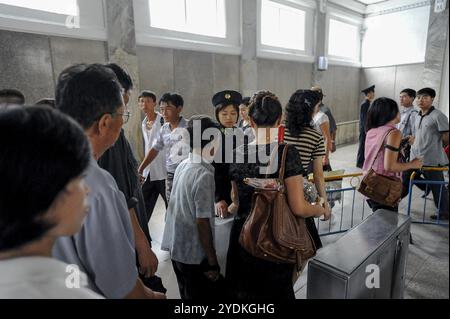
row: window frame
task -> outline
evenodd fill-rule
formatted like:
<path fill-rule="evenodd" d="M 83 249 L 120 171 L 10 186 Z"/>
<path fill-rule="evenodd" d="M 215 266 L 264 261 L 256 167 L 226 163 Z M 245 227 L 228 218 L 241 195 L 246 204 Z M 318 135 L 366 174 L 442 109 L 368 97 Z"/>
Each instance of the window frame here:
<path fill-rule="evenodd" d="M 315 60 L 314 55 L 314 30 L 315 8 L 315 4 L 313 1 L 289 0 L 269 0 L 273 2 L 300 10 L 305 12 L 305 50 L 298 50 L 273 46 L 267 45 L 262 43 L 262 36 L 261 32 L 262 28 L 262 0 L 258 0 L 257 17 L 257 57 L 262 58 L 277 59 L 312 63 Z"/>
<path fill-rule="evenodd" d="M 356 16 L 351 16 L 347 14 L 332 9 L 327 11 L 326 18 L 326 25 L 325 48 L 325 53 L 328 58 L 330 64 L 338 65 L 351 66 L 361 67 L 362 65 L 361 61 L 362 57 L 362 37 L 361 32 L 363 27 L 363 23 L 364 19 Z M 357 45 L 358 51 L 356 59 L 340 56 L 329 54 L 330 19 L 352 25 L 357 27 L 359 32 L 357 32 Z"/>
<path fill-rule="evenodd" d="M 66 27 L 66 23 L 68 16 L 61 14 L 38 10 L 12 6 L 4 4 L 0 4 L 0 29 L 5 30 L 41 34 L 52 36 L 59 36 L 82 39 L 107 41 L 107 33 L 105 16 L 105 9 L 103 0 L 77 0 L 79 8 L 80 26 L 73 28 Z"/>
<path fill-rule="evenodd" d="M 225 38 L 201 35 L 190 33 L 152 27 L 150 24 L 150 19 L 149 4 L 148 0 L 133 0 L 134 5 L 136 36 L 137 45 L 162 47 L 176 49 L 181 49 L 238 55 L 241 55 L 241 0 L 225 0 L 225 11 L 226 34 Z"/>

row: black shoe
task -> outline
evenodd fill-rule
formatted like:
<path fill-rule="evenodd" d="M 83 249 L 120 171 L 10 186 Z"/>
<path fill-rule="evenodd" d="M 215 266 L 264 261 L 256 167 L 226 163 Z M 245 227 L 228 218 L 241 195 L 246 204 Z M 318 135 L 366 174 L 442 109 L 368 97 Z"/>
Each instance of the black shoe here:
<path fill-rule="evenodd" d="M 440 214 L 439 216 L 439 220 L 449 220 L 449 214 Z M 433 215 L 429 217 L 433 220 L 437 220 L 438 219 L 438 215 Z"/>
<path fill-rule="evenodd" d="M 430 194 L 431 190 L 429 187 L 425 192 L 424 190 L 424 194 L 420 197 L 422 198 L 425 198 Z"/>

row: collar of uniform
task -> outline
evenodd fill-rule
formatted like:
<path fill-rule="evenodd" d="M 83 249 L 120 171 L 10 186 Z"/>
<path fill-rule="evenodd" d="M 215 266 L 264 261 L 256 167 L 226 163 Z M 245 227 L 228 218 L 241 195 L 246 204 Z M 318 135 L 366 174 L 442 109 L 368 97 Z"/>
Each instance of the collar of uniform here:
<path fill-rule="evenodd" d="M 435 110 L 434 106 L 431 106 L 431 107 L 428 112 L 424 115 L 421 114 L 423 114 L 422 110 L 419 111 L 419 115 L 422 117 L 424 117 L 430 114 Z"/>
<path fill-rule="evenodd" d="M 407 113 L 414 110 L 414 106 L 409 106 L 411 107 L 401 107 L 401 110 L 400 111 L 402 114 Z"/>
<path fill-rule="evenodd" d="M 191 163 L 195 163 L 200 164 L 212 172 L 214 172 L 214 168 L 211 163 L 208 163 L 203 157 L 198 154 L 194 153 L 191 152 L 189 155 L 189 160 Z"/>
<path fill-rule="evenodd" d="M 69 265 L 66 264 L 53 258 L 43 257 L 19 257 L 0 261 L 0 285 L 41 280 L 52 279 L 65 281 L 70 272 L 67 272 Z M 80 271 L 80 284 L 83 286 L 87 286 L 87 278 L 85 274 Z"/>

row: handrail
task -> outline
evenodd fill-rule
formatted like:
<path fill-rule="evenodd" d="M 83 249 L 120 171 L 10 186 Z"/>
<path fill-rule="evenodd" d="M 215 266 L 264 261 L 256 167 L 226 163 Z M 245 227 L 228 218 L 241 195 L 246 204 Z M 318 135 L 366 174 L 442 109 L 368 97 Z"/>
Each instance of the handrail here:
<path fill-rule="evenodd" d="M 423 167 L 419 170 L 416 170 L 412 173 L 410 177 L 410 181 L 414 180 L 416 175 L 418 171 L 448 171 L 449 169 L 449 167 Z"/>
<path fill-rule="evenodd" d="M 352 173 L 340 175 L 328 176 L 324 177 L 324 180 L 327 181 L 331 181 L 340 180 L 344 178 L 354 177 L 358 177 L 363 175 L 363 173 L 361 172 L 357 173 Z M 313 175 L 311 178 L 308 178 L 309 181 L 313 181 L 314 179 Z"/>

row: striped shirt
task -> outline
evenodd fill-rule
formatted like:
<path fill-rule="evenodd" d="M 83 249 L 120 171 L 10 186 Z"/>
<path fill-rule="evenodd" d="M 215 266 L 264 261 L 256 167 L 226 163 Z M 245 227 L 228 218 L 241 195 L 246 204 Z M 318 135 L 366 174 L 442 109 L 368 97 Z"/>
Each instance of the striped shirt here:
<path fill-rule="evenodd" d="M 323 136 L 317 131 L 315 129 L 306 127 L 301 131 L 299 135 L 295 136 L 291 134 L 286 127 L 284 138 L 284 142 L 288 144 L 292 145 L 297 149 L 300 154 L 301 161 L 304 169 L 306 171 L 313 160 L 320 157 L 324 157 L 326 155 L 325 151 L 324 140 Z"/>

